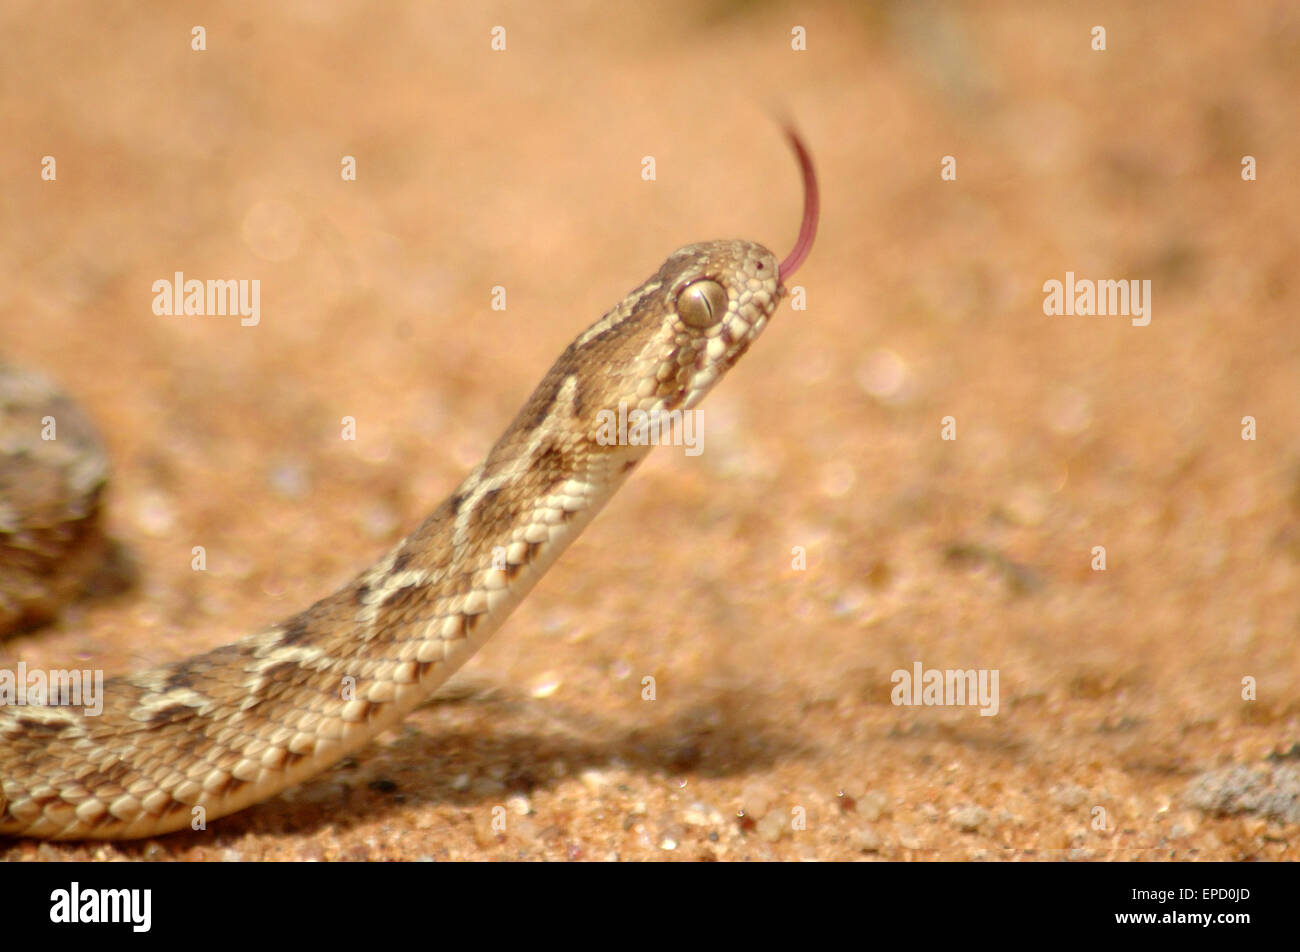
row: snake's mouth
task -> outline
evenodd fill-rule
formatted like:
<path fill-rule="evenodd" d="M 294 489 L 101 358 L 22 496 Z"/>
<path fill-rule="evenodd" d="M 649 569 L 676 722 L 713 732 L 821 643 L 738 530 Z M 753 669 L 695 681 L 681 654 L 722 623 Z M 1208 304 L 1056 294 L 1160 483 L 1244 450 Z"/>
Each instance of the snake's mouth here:
<path fill-rule="evenodd" d="M 810 155 L 803 141 L 793 126 L 787 125 L 786 132 L 798 158 L 804 187 L 804 210 L 799 233 L 794 246 L 791 251 L 778 267 L 778 293 L 783 295 L 785 281 L 793 275 L 807 257 L 815 239 L 819 218 L 819 190 L 815 172 Z"/>

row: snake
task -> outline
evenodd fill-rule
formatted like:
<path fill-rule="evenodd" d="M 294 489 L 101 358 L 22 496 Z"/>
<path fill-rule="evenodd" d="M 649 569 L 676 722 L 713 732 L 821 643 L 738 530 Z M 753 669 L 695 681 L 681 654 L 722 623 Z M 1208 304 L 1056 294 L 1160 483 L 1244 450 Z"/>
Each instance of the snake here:
<path fill-rule="evenodd" d="M 276 795 L 357 751 L 429 699 L 489 638 L 654 446 L 610 427 L 611 413 L 633 420 L 677 420 L 672 414 L 691 412 L 764 331 L 813 245 L 819 214 L 818 184 L 808 149 L 791 124 L 784 129 L 800 166 L 804 212 L 792 251 L 779 263 L 764 245 L 740 239 L 689 244 L 671 253 L 655 273 L 577 336 L 554 362 L 488 453 L 418 527 L 342 588 L 292 616 L 232 643 L 158 668 L 106 679 L 96 708 L 78 707 L 52 691 L 23 703 L 0 703 L 0 834 L 49 839 L 131 839 L 196 828 Z M 0 586 L 0 622 L 47 616 L 58 595 L 37 595 L 58 553 L 96 551 L 81 526 L 97 512 L 106 466 L 81 420 L 52 387 L 28 376 L 0 386 L 0 426 L 24 429 L 25 436 L 0 443 L 0 459 L 30 463 L 34 427 L 61 420 L 88 462 L 62 461 L 59 492 L 80 492 L 79 502 L 5 500 L 13 487 L 0 477 Z M 33 482 L 29 474 L 8 483 Z"/>

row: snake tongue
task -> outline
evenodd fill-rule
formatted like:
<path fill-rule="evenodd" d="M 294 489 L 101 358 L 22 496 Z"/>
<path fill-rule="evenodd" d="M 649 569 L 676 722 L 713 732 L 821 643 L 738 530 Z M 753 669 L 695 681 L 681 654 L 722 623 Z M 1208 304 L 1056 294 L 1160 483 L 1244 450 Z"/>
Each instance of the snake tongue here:
<path fill-rule="evenodd" d="M 799 161 L 804 187 L 804 210 L 800 230 L 793 249 L 780 264 L 778 270 L 779 279 L 783 282 L 791 276 L 807 257 L 813 244 L 819 219 L 819 193 L 817 180 L 810 155 L 805 145 L 793 126 L 787 125 L 786 132 Z"/>

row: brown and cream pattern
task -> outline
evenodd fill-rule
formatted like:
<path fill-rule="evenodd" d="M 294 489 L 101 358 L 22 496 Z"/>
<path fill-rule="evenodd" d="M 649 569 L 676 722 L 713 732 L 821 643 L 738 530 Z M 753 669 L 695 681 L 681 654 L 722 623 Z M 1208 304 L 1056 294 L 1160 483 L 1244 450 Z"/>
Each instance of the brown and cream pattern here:
<path fill-rule="evenodd" d="M 105 681 L 101 716 L 55 706 L 0 707 L 0 833 L 53 838 L 127 838 L 159 834 L 190 826 L 197 811 L 208 821 L 246 807 L 321 771 L 394 724 L 424 701 L 488 639 L 651 449 L 647 446 L 605 445 L 596 436 L 600 411 L 692 409 L 760 335 L 785 293 L 782 283 L 805 258 L 816 228 L 817 191 L 807 152 L 791 133 L 805 176 L 805 217 L 795 249 L 782 265 L 761 245 L 739 240 L 697 243 L 673 252 L 653 276 L 577 337 L 552 366 L 482 462 L 418 528 L 344 588 L 263 632 L 165 667 Z M 0 499 L 0 562 L 22 514 Z M 5 600 L 0 591 L 0 610 L 24 611 L 35 596 Z M 103 473 L 92 465 L 78 477 L 97 493 Z M 57 399 L 48 388 L 35 388 L 36 401 Z M 72 525 L 72 516 L 48 517 L 44 521 Z"/>

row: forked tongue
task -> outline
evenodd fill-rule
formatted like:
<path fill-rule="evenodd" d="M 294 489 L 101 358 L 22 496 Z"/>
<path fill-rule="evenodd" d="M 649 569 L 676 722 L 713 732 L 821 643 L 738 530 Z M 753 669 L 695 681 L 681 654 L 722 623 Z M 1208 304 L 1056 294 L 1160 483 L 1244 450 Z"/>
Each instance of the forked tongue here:
<path fill-rule="evenodd" d="M 778 277 L 782 283 L 791 276 L 807 257 L 813 244 L 819 219 L 819 196 L 818 185 L 810 154 L 792 125 L 786 125 L 786 132 L 798 158 L 804 186 L 804 210 L 800 230 L 794 246 L 791 251 L 778 267 Z"/>

